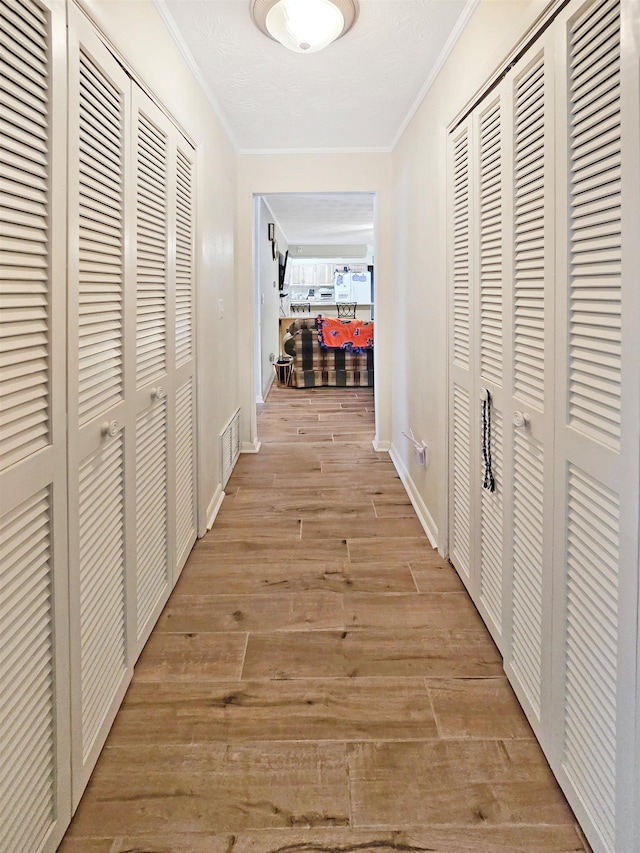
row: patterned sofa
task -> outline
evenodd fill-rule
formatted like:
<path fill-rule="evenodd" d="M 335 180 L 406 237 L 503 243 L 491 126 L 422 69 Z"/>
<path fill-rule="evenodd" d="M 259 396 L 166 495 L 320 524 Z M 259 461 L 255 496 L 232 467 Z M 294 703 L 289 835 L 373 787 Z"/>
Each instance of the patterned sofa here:
<path fill-rule="evenodd" d="M 338 387 L 374 387 L 373 349 L 368 349 L 361 353 L 350 352 L 342 349 L 325 348 L 321 346 L 318 337 L 318 318 L 301 318 L 293 321 L 287 331 L 293 336 L 284 342 L 284 352 L 293 357 L 293 371 L 290 385 L 300 388 L 327 386 Z"/>

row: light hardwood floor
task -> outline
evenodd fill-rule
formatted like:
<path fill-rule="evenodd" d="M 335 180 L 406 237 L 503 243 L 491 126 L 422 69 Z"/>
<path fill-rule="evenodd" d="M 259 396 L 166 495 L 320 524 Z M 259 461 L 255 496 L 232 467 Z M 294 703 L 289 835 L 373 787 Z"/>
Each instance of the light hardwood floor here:
<path fill-rule="evenodd" d="M 503 674 L 500 657 L 455 572 L 430 546 L 387 454 L 373 452 L 373 396 L 368 389 L 319 389 L 311 391 L 274 388 L 259 415 L 260 454 L 241 456 L 213 530 L 197 544 L 137 666 L 135 676 L 75 818 L 60 849 L 61 853 L 264 853 L 383 851 L 458 853 L 567 853 L 588 849 Z"/>

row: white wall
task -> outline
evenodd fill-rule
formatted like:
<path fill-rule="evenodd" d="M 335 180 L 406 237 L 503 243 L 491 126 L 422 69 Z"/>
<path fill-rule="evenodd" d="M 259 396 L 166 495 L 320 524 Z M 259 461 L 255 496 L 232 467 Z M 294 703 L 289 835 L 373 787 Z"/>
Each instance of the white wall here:
<path fill-rule="evenodd" d="M 273 260 L 272 245 L 268 238 L 268 223 L 274 223 L 278 252 L 286 253 L 288 247 L 284 236 L 271 212 L 263 200 L 259 198 L 258 203 L 259 219 L 256 230 L 257 252 L 257 287 L 260 347 L 260 373 L 258 398 L 265 399 L 275 377 L 271 356 L 278 357 L 280 344 L 279 328 L 280 300 L 278 284 L 279 272 L 278 259 Z"/>
<path fill-rule="evenodd" d="M 241 380 L 242 436 L 244 450 L 257 447 L 258 440 L 255 413 L 255 398 L 253 356 L 256 334 L 254 315 L 254 292 L 253 199 L 255 195 L 284 192 L 376 192 L 377 201 L 376 296 L 377 315 L 375 356 L 377 413 L 376 418 L 376 437 L 380 444 L 389 443 L 391 436 L 391 417 L 390 412 L 392 360 L 392 297 L 393 256 L 391 234 L 391 154 L 353 154 L 248 155 L 240 157 L 238 166 L 237 275 L 239 306 L 239 375 Z"/>
<path fill-rule="evenodd" d="M 392 204 L 394 272 L 392 295 L 394 307 L 394 334 L 393 428 L 392 453 L 408 473 L 410 487 L 426 510 L 426 519 L 439 548 L 446 549 L 446 431 L 447 423 L 446 282 L 446 233 L 447 211 L 446 188 L 446 128 L 521 37 L 547 3 L 537 0 L 483 0 L 470 21 L 407 129 L 393 151 Z M 429 445 L 430 462 L 426 470 L 417 465 L 408 442 L 401 433 L 410 429 Z"/>
<path fill-rule="evenodd" d="M 236 154 L 213 110 L 184 61 L 151 0 L 82 0 L 83 6 L 142 81 L 171 113 L 197 146 L 197 229 L 196 240 L 197 294 L 199 439 L 200 445 L 199 485 L 200 533 L 204 532 L 205 515 L 220 483 L 220 458 L 218 435 L 239 404 L 236 334 L 236 316 L 237 310 L 234 267 L 236 184 Z M 223 300 L 224 317 L 219 318 L 219 300 Z"/>

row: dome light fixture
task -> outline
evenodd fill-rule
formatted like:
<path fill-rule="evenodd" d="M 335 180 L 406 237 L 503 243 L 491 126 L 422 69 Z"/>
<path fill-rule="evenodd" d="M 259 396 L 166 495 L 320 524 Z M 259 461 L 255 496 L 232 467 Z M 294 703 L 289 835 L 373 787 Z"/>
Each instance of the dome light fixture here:
<path fill-rule="evenodd" d="M 358 13 L 358 0 L 251 0 L 251 15 L 258 28 L 266 35 L 293 51 L 301 53 L 311 53 L 321 50 L 346 33 L 355 23 Z"/>

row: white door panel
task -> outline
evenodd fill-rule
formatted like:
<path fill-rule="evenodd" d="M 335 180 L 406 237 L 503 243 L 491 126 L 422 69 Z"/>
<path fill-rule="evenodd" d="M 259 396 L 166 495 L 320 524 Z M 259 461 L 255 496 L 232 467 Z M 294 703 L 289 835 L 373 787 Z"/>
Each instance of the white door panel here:
<path fill-rule="evenodd" d="M 460 219 L 465 197 L 453 166 L 450 172 L 451 202 L 450 258 L 452 305 L 450 316 L 450 535 L 452 559 L 504 655 L 506 671 L 549 760 L 596 853 L 632 853 L 640 841 L 638 751 L 631 749 L 638 721 L 638 549 L 640 422 L 638 292 L 640 196 L 640 112 L 637 16 L 620 0 L 573 0 L 451 137 L 451 159 L 469 125 L 465 180 L 471 181 L 472 213 Z M 489 432 L 496 479 L 504 488 L 491 493 L 476 487 L 476 455 L 477 392 L 491 394 L 492 428 Z M 502 159 L 502 193 L 497 194 L 497 151 L 509 152 Z M 464 246 L 463 278 L 456 247 Z M 455 228 L 463 220 L 465 241 Z M 470 359 L 465 356 L 468 327 Z"/>
<path fill-rule="evenodd" d="M 638 407 L 637 366 L 640 361 L 637 340 L 638 299 L 637 294 L 638 242 L 624 220 L 638 214 L 638 74 L 637 41 L 632 65 L 633 44 L 620 38 L 624 5 L 615 0 L 599 0 L 570 6 L 560 19 L 556 54 L 561 57 L 560 73 L 569 84 L 557 90 L 565 120 L 558 126 L 558 231 L 565 236 L 565 249 L 557 257 L 557 351 L 559 384 L 555 455 L 557 516 L 565 522 L 556 526 L 555 565 L 565 580 L 555 601 L 555 629 L 567 642 L 555 649 L 556 708 L 563 708 L 563 727 L 557 746 L 557 771 L 596 851 L 634 851 L 634 758 L 628 747 L 634 711 L 633 684 L 637 625 L 638 543 L 624 533 L 638 522 Z"/>
<path fill-rule="evenodd" d="M 451 450 L 449 464 L 449 471 L 451 486 L 449 501 L 450 535 L 450 556 L 466 585 L 471 587 L 471 553 L 474 530 L 473 506 L 471 500 L 472 478 L 475 473 L 475 435 L 472 424 L 472 408 L 473 380 L 470 365 L 473 343 L 470 323 L 473 312 L 471 300 L 473 229 L 472 123 L 468 121 L 458 128 L 449 140 L 449 172 L 451 184 L 449 212 L 451 238 L 448 261 L 451 273 L 451 296 L 449 301 L 450 335 L 450 385 L 449 402 L 451 414 L 449 442 Z"/>
<path fill-rule="evenodd" d="M 511 252 L 509 275 L 511 287 L 511 357 L 507 374 L 509 394 L 505 399 L 505 425 L 508 430 L 511 494 L 506 522 L 511 533 L 511 559 L 505 652 L 505 668 L 537 734 L 544 746 L 544 725 L 540 724 L 549 712 L 550 678 L 549 654 L 553 519 L 554 327 L 553 319 L 554 271 L 554 185 L 553 152 L 554 132 L 553 45 L 548 32 L 522 59 L 508 78 L 513 106 L 512 122 L 513 142 L 512 163 Z"/>
<path fill-rule="evenodd" d="M 125 285 L 129 279 L 125 216 L 130 175 L 129 78 L 99 40 L 82 14 L 70 8 L 69 212 L 68 349 L 69 485 L 69 547 L 71 574 L 71 639 L 73 699 L 73 802 L 78 802 L 133 672 L 128 645 L 130 635 L 127 570 L 135 544 L 131 524 L 133 489 L 132 455 L 135 426 L 130 405 L 125 367 L 130 361 L 135 310 L 131 312 L 131 297 Z"/>
<path fill-rule="evenodd" d="M 0 255 L 0 487 L 0 622 L 3 640 L 0 649 L 0 726 L 3 748 L 0 757 L 0 849 L 53 853 L 71 816 L 69 757 L 70 740 L 66 479 L 64 350 L 65 346 L 65 127 L 66 89 L 64 55 L 65 14 L 63 5 L 49 0 L 1 0 L 0 5 L 0 50 L 3 62 L 3 90 L 0 123 Z"/>
<path fill-rule="evenodd" d="M 135 605 L 135 658 L 142 649 L 171 591 L 171 569 L 175 547 L 169 520 L 173 507 L 170 463 L 171 424 L 175 405 L 174 362 L 174 314 L 171 303 L 173 282 L 171 222 L 175 205 L 175 147 L 171 139 L 176 130 L 164 114 L 135 84 L 132 89 L 133 170 L 135 177 L 135 221 L 132 225 L 135 251 L 135 364 L 132 368 L 131 384 L 136 388 L 132 401 L 135 413 Z"/>
<path fill-rule="evenodd" d="M 477 223 L 477 239 L 473 249 L 478 259 L 475 270 L 474 289 L 477 293 L 477 306 L 473 320 L 476 329 L 473 404 L 477 417 L 475 430 L 478 438 L 473 463 L 476 521 L 475 562 L 478 577 L 475 589 L 475 600 L 499 648 L 503 646 L 503 589 L 504 533 L 503 516 L 505 481 L 504 460 L 504 361 L 506 318 L 504 254 L 505 238 L 505 195 L 506 175 L 505 130 L 509 123 L 505 121 L 504 84 L 478 111 L 474 121 L 476 166 L 475 173 L 477 201 L 474 216 Z"/>

